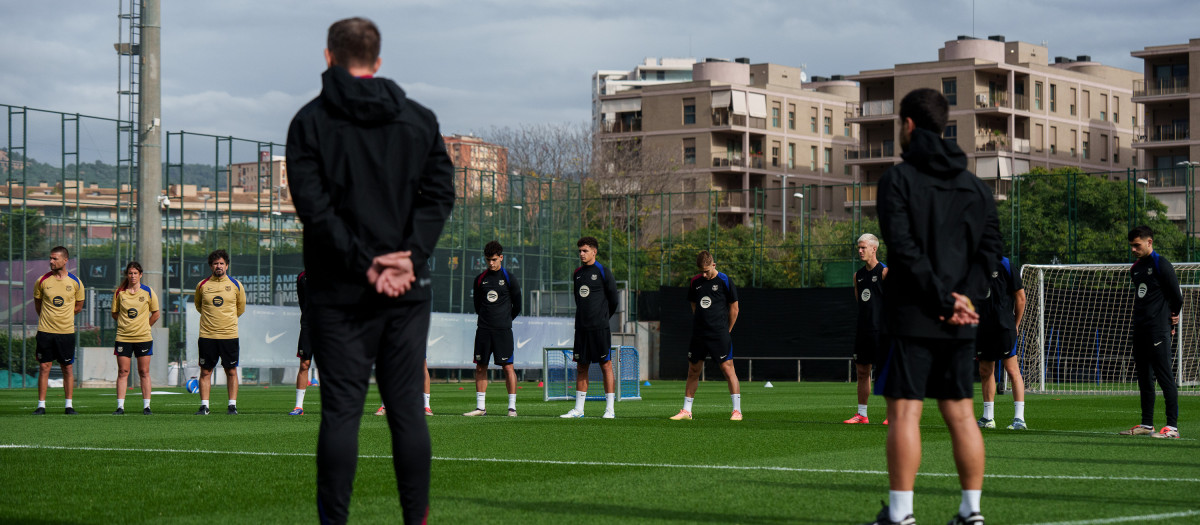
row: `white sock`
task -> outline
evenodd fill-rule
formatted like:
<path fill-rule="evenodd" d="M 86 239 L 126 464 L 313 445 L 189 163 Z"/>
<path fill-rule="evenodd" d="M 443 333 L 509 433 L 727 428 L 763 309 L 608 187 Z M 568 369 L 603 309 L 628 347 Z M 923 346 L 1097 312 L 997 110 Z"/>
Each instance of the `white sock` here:
<path fill-rule="evenodd" d="M 994 402 L 983 402 L 983 412 L 982 417 L 985 419 L 994 419 Z"/>
<path fill-rule="evenodd" d="M 981 490 L 962 490 L 962 500 L 960 505 L 959 516 L 966 517 L 974 512 L 980 512 L 980 508 Z"/>
<path fill-rule="evenodd" d="M 71 398 L 67 398 L 66 400 L 65 398 L 65 407 L 67 408 L 71 408 L 73 407 L 72 400 Z"/>
<path fill-rule="evenodd" d="M 44 400 L 39 400 L 37 406 L 37 408 L 43 408 L 43 410 L 46 406 L 46 401 Z"/>
<path fill-rule="evenodd" d="M 121 398 L 122 399 L 117 399 L 118 409 L 124 409 L 125 399 Z"/>
<path fill-rule="evenodd" d="M 296 395 L 295 408 L 303 408 L 303 404 L 306 391 L 306 389 L 296 389 Z"/>
<path fill-rule="evenodd" d="M 1022 402 L 1014 402 L 1015 418 L 1024 419 L 1024 414 L 1025 402 L 1021 401 Z"/>
<path fill-rule="evenodd" d="M 864 417 L 867 417 L 867 411 L 868 405 L 864 404 L 859 404 L 858 406 L 857 404 L 858 410 L 858 415 L 860 415 Z"/>
<path fill-rule="evenodd" d="M 143 401 L 144 409 L 146 409 L 150 408 L 151 400 L 152 399 L 146 398 Z"/>
<path fill-rule="evenodd" d="M 731 394 L 732 403 L 734 411 L 740 411 L 741 407 L 741 394 Z"/>
<path fill-rule="evenodd" d="M 430 394 L 426 393 L 424 395 L 423 393 L 424 401 L 424 408 L 428 409 L 429 407 L 430 409 Z"/>
<path fill-rule="evenodd" d="M 913 491 L 889 491 L 889 520 L 896 522 L 900 522 L 908 516 L 913 514 Z"/>
<path fill-rule="evenodd" d="M 575 410 L 580 413 L 584 413 L 584 404 L 586 400 L 587 395 L 587 391 L 576 391 Z"/>
<path fill-rule="evenodd" d="M 485 402 L 486 396 L 486 392 L 476 392 L 476 398 L 477 410 L 485 410 L 486 405 Z"/>
<path fill-rule="evenodd" d="M 515 410 L 516 402 L 516 394 L 508 394 L 508 408 L 511 410 Z"/>
<path fill-rule="evenodd" d="M 605 393 L 606 408 L 606 412 L 614 412 L 615 393 Z"/>
<path fill-rule="evenodd" d="M 201 401 L 203 407 L 208 407 L 210 406 L 209 401 L 210 400 L 205 399 Z"/>
<path fill-rule="evenodd" d="M 683 407 L 683 411 L 691 412 L 694 400 L 694 397 L 685 397 Z"/>
<path fill-rule="evenodd" d="M 236 407 L 236 399 L 230 399 L 228 402 L 228 406 Z"/>

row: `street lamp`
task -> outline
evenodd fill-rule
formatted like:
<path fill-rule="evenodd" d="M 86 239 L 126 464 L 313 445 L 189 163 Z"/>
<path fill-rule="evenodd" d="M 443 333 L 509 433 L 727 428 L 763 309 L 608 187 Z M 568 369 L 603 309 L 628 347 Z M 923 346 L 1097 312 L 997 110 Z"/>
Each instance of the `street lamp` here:
<path fill-rule="evenodd" d="M 1145 178 L 1138 178 L 1136 181 L 1137 184 L 1143 185 L 1143 210 L 1145 210 L 1147 203 L 1147 199 L 1146 195 L 1148 188 L 1148 180 Z"/>
<path fill-rule="evenodd" d="M 798 192 L 793 193 L 793 197 L 801 199 L 801 205 L 799 209 L 800 221 L 800 239 L 803 243 L 804 235 L 804 207 L 803 203 L 804 195 L 805 194 Z"/>

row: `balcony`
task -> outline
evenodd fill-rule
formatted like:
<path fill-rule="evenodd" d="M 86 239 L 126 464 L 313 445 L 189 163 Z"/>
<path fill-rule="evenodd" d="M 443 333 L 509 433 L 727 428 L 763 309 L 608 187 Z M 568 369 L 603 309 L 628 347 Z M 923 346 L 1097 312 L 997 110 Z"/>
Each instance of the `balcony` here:
<path fill-rule="evenodd" d="M 889 161 L 895 156 L 894 145 L 894 141 L 886 141 L 881 143 L 869 144 L 856 148 L 847 148 L 845 151 L 845 160 L 855 161 L 856 160 L 885 160 Z"/>
<path fill-rule="evenodd" d="M 1134 128 L 1134 144 L 1141 144 L 1161 142 L 1182 141 L 1190 140 L 1189 128 L 1189 124 L 1186 120 L 1172 124 L 1152 126 L 1146 126 Z"/>
<path fill-rule="evenodd" d="M 891 119 L 895 113 L 894 100 L 883 100 L 869 101 L 858 103 L 848 102 L 846 111 L 848 120 L 855 121 L 881 119 Z"/>
<path fill-rule="evenodd" d="M 765 162 L 762 154 L 751 154 L 748 158 L 744 157 L 739 154 L 714 156 L 712 162 L 712 167 L 733 167 L 765 169 Z"/>
<path fill-rule="evenodd" d="M 859 187 L 860 205 L 873 205 L 877 199 L 877 193 L 878 187 L 873 185 L 869 186 L 863 185 Z M 853 206 L 855 202 L 854 197 L 855 189 L 852 185 L 845 187 L 845 198 L 844 205 L 848 207 Z"/>
<path fill-rule="evenodd" d="M 1140 102 L 1137 97 L 1168 97 L 1180 95 L 1187 95 L 1189 92 L 1188 77 L 1171 77 L 1169 78 L 1159 78 L 1147 80 L 1134 80 L 1133 89 L 1134 102 Z"/>
<path fill-rule="evenodd" d="M 986 92 L 976 93 L 976 109 L 996 109 L 1003 108 L 1008 109 L 1008 96 L 1007 92 L 999 91 L 993 94 Z"/>
<path fill-rule="evenodd" d="M 748 127 L 758 129 L 766 129 L 766 118 L 749 117 L 741 114 L 732 114 L 726 111 L 713 111 L 712 115 L 712 126 L 717 127 L 731 126 L 744 127 Z"/>
<path fill-rule="evenodd" d="M 604 133 L 621 133 L 640 132 L 642 129 L 642 118 L 640 114 L 635 116 L 626 117 L 621 114 L 616 121 L 604 121 Z"/>

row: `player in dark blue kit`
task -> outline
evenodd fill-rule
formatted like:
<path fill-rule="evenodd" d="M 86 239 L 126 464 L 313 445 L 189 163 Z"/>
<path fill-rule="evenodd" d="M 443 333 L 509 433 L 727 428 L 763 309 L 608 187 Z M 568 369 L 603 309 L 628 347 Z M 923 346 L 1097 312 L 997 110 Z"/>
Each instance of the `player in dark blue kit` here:
<path fill-rule="evenodd" d="M 1142 423 L 1119 433 L 1123 435 L 1153 435 L 1158 438 L 1180 438 L 1177 425 L 1178 411 L 1178 394 L 1172 367 L 1172 347 L 1171 342 L 1183 303 L 1182 293 L 1172 265 L 1166 257 L 1153 250 L 1153 232 L 1149 227 L 1139 226 L 1128 234 L 1130 249 L 1138 258 L 1130 270 L 1135 292 L 1133 315 L 1133 352 L 1140 393 Z M 1156 379 L 1163 392 L 1166 412 L 1166 425 L 1156 434 L 1153 425 Z"/>
<path fill-rule="evenodd" d="M 592 236 L 580 238 L 577 244 L 582 265 L 573 274 L 574 298 L 576 307 L 574 349 L 573 356 L 577 363 L 576 407 L 559 417 L 566 418 L 579 418 L 584 416 L 584 407 L 588 386 L 588 367 L 593 362 L 600 363 L 605 391 L 606 407 L 603 418 L 614 418 L 615 385 L 610 353 L 612 340 L 608 321 L 618 308 L 617 288 L 611 272 L 596 260 L 598 241 Z"/>
<path fill-rule="evenodd" d="M 740 312 L 736 287 L 726 274 L 717 271 L 713 256 L 707 251 L 701 251 L 697 256 L 697 266 L 703 272 L 690 279 L 688 286 L 688 298 L 693 314 L 693 330 L 688 355 L 689 365 L 683 410 L 669 419 L 676 420 L 692 419 L 692 405 L 706 356 L 711 356 L 719 365 L 727 380 L 733 408 L 730 420 L 741 421 L 740 386 L 733 365 L 733 351 L 730 333 Z"/>
<path fill-rule="evenodd" d="M 508 416 L 516 416 L 516 394 L 517 380 L 513 365 L 514 352 L 512 322 L 519 314 L 521 309 L 521 293 L 518 281 L 503 266 L 503 247 L 496 240 L 485 244 L 484 253 L 488 268 L 475 279 L 473 297 L 474 307 L 478 316 L 474 358 L 477 407 L 463 416 L 486 416 L 486 405 L 487 371 L 489 354 L 493 356 L 495 364 L 503 368 L 508 395 Z"/>
<path fill-rule="evenodd" d="M 888 348 L 888 341 L 884 332 L 883 301 L 883 284 L 888 272 L 886 265 L 877 259 L 879 240 L 874 234 L 864 233 L 857 242 L 859 257 L 866 264 L 855 273 L 855 292 L 858 309 L 855 350 L 855 365 L 857 377 L 857 414 L 842 422 L 848 424 L 869 424 L 867 410 L 871 379 L 872 368 L 880 366 Z M 887 425 L 889 421 L 885 418 L 883 424 Z"/>
<path fill-rule="evenodd" d="M 313 354 L 309 327 L 306 315 L 308 305 L 307 278 L 305 271 L 301 271 L 298 275 L 296 281 L 298 302 L 301 312 L 297 356 L 300 361 L 296 382 L 296 402 L 293 410 L 288 415 L 304 415 L 303 403 L 307 387 L 310 383 L 309 378 L 312 358 Z"/>
<path fill-rule="evenodd" d="M 997 361 L 1001 362 L 1013 383 L 1014 417 L 1007 430 L 1023 430 L 1027 428 L 1024 418 L 1025 399 L 1023 378 L 1015 354 L 1015 334 L 1022 318 L 1026 300 L 1019 269 L 1014 270 L 1008 258 L 1001 256 L 999 268 L 993 271 L 990 277 L 988 297 L 978 303 L 977 311 L 980 317 L 977 334 L 976 353 L 982 385 L 983 405 L 983 416 L 976 422 L 980 428 L 994 428 L 994 401 L 996 393 L 995 365 Z"/>

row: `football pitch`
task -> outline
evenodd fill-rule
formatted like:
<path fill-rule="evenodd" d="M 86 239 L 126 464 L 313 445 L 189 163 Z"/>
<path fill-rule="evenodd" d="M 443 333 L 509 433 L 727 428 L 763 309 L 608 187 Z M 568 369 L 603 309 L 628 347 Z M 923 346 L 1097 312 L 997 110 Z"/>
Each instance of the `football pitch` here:
<path fill-rule="evenodd" d="M 469 418 L 459 415 L 474 408 L 473 383 L 434 383 L 429 424 L 433 447 L 430 523 L 863 523 L 873 518 L 887 494 L 883 398 L 871 397 L 870 426 L 839 423 L 854 413 L 853 383 L 777 383 L 769 390 L 760 382 L 742 383 L 744 422 L 729 422 L 730 401 L 723 382 L 702 383 L 690 421 L 668 421 L 682 406 L 683 382 L 658 381 L 641 389 L 643 400 L 618 402 L 615 420 L 602 420 L 603 402 L 589 402 L 583 420 L 560 420 L 573 402 L 545 402 L 535 383 L 523 383 L 518 396 L 519 418 L 507 418 L 503 383 L 490 384 L 487 417 Z M 62 415 L 62 389 L 51 389 L 47 416 L 29 416 L 36 404 L 35 390 L 0 391 L 0 523 L 291 523 L 315 521 L 315 449 L 320 410 L 318 386 L 308 391 L 305 416 L 286 416 L 294 402 L 294 388 L 242 386 L 238 416 L 224 416 L 224 388 L 214 387 L 212 416 L 192 416 L 199 404 L 197 394 L 155 395 L 150 418 L 140 414 L 140 394 L 130 389 L 128 415 L 116 417 L 113 390 L 76 389 L 77 416 Z M 1028 396 L 1027 431 L 1003 430 L 1012 416 L 1011 396 L 997 397 L 997 429 L 984 431 L 988 465 L 982 503 L 988 523 L 1133 523 L 1153 521 L 1200 523 L 1200 428 L 1191 415 L 1200 414 L 1200 397 L 1180 396 L 1181 440 L 1165 440 L 1115 435 L 1138 421 L 1138 396 Z M 397 523 L 399 510 L 386 421 L 370 415 L 379 405 L 374 388 L 364 412 L 351 522 Z M 934 402 L 927 402 L 922 423 L 924 454 L 914 502 L 918 523 L 945 523 L 959 506 L 960 494 L 947 435 Z M 1156 424 L 1162 425 L 1162 397 L 1156 407 Z"/>

